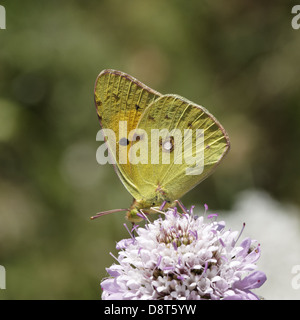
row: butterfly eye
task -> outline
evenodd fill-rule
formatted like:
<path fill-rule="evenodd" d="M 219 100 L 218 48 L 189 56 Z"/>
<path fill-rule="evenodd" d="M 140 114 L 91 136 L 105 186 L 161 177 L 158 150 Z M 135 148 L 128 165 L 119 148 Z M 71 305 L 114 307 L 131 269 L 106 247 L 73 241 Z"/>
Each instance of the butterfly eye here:
<path fill-rule="evenodd" d="M 123 146 L 127 146 L 129 144 L 129 140 L 128 139 L 124 137 L 125 138 L 121 138 L 119 141 L 119 144 Z"/>

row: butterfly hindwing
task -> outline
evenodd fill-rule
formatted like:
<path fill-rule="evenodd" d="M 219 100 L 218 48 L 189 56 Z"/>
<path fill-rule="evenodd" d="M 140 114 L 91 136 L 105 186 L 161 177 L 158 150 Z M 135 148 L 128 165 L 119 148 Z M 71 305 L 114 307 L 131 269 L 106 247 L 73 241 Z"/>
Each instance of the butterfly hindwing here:
<path fill-rule="evenodd" d="M 221 160 L 229 149 L 229 139 L 224 129 L 218 121 L 204 108 L 177 95 L 165 95 L 160 97 L 150 104 L 144 111 L 137 126 L 138 130 L 142 129 L 146 132 L 146 136 L 148 140 L 148 161 L 149 165 L 139 164 L 133 166 L 133 174 L 136 180 L 136 186 L 146 198 L 153 199 L 156 197 L 161 200 L 172 201 L 178 199 L 212 173 Z M 154 148 L 150 148 L 153 141 L 152 133 L 155 128 L 158 131 L 162 132 L 162 136 L 157 138 L 155 143 Z M 169 163 L 162 163 L 162 157 L 167 155 L 170 157 Z M 155 160 L 158 156 L 160 161 L 157 165 L 152 161 L 153 153 Z M 164 130 L 166 134 L 171 133 L 170 137 L 163 134 Z M 188 139 L 188 134 L 192 134 Z"/>

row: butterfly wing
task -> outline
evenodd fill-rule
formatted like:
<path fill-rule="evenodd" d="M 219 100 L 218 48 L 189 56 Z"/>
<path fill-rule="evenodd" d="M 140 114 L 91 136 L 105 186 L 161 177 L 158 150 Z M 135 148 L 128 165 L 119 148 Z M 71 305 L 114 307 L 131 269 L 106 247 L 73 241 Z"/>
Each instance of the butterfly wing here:
<path fill-rule="evenodd" d="M 116 70 L 106 69 L 100 73 L 96 80 L 94 92 L 95 103 L 101 127 L 105 129 L 110 129 L 114 131 L 116 138 L 116 146 L 112 145 L 113 141 L 106 139 L 106 141 L 110 155 L 113 159 L 115 169 L 121 181 L 134 198 L 139 198 L 140 194 L 135 182 L 134 176 L 132 176 L 131 171 L 132 167 L 129 162 L 123 164 L 119 162 L 120 156 L 120 151 L 127 156 L 130 145 L 127 142 L 128 133 L 137 126 L 137 124 L 146 107 L 150 105 L 154 100 L 162 95 L 148 87 L 136 79 L 125 73 Z M 126 128 L 124 126 L 120 135 L 120 121 L 121 121 L 127 121 Z M 110 151 L 115 150 L 115 153 Z"/>
<path fill-rule="evenodd" d="M 151 165 L 138 164 L 134 166 L 132 174 L 135 177 L 136 185 L 147 202 L 158 205 L 163 201 L 171 202 L 181 197 L 212 173 L 229 149 L 230 145 L 228 136 L 219 122 L 204 108 L 182 97 L 175 95 L 165 95 L 160 97 L 150 104 L 144 111 L 138 123 L 137 128 L 146 132 L 145 137 L 148 141 L 149 147 L 147 151 L 148 160 Z M 169 162 L 164 164 L 162 160 L 167 153 L 170 158 Z M 159 131 L 163 134 L 157 138 L 157 134 L 153 135 L 153 129 Z M 167 129 L 167 133 L 163 133 L 162 129 Z M 156 164 L 157 158 L 159 156 L 159 163 Z M 181 140 L 177 137 L 181 136 Z"/>

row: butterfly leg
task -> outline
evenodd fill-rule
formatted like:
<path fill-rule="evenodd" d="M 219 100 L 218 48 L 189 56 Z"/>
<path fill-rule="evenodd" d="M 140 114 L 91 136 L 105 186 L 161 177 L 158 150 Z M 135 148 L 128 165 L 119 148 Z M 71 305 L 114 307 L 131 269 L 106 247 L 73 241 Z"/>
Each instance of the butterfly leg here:
<path fill-rule="evenodd" d="M 135 229 L 139 226 L 134 223 L 136 222 L 132 222 L 132 227 L 131 232 L 134 237 L 136 236 L 135 231 Z"/>
<path fill-rule="evenodd" d="M 164 201 L 160 207 L 159 210 L 163 210 L 163 209 L 165 206 L 167 202 L 168 201 Z"/>
<path fill-rule="evenodd" d="M 187 209 L 180 200 L 175 200 L 175 201 L 180 207 L 183 211 L 184 213 L 188 214 L 188 210 Z"/>

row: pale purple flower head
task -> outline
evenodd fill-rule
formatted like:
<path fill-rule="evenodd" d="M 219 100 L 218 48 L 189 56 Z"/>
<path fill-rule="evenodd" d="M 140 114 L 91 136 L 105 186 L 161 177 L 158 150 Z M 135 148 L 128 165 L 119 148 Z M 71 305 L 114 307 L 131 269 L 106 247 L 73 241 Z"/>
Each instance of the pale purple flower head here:
<path fill-rule="evenodd" d="M 101 286 L 103 291 L 101 299 L 114 300 L 131 300 L 135 299 L 158 300 L 173 300 L 178 299 L 195 300 L 208 299 L 212 300 L 229 299 L 260 299 L 251 290 L 259 287 L 267 280 L 264 273 L 256 270 L 256 263 L 260 256 L 260 247 L 257 241 L 247 238 L 237 244 L 241 232 L 225 230 L 225 222 L 217 222 L 215 214 L 206 215 L 207 205 L 205 205 L 205 216 L 195 216 L 191 209 L 189 214 L 176 212 L 173 208 L 164 213 L 164 217 L 148 223 L 143 227 L 135 227 L 136 237 L 131 231 L 131 238 L 122 240 L 117 245 L 118 252 L 117 263 L 106 269 L 110 276 L 102 281 Z"/>

